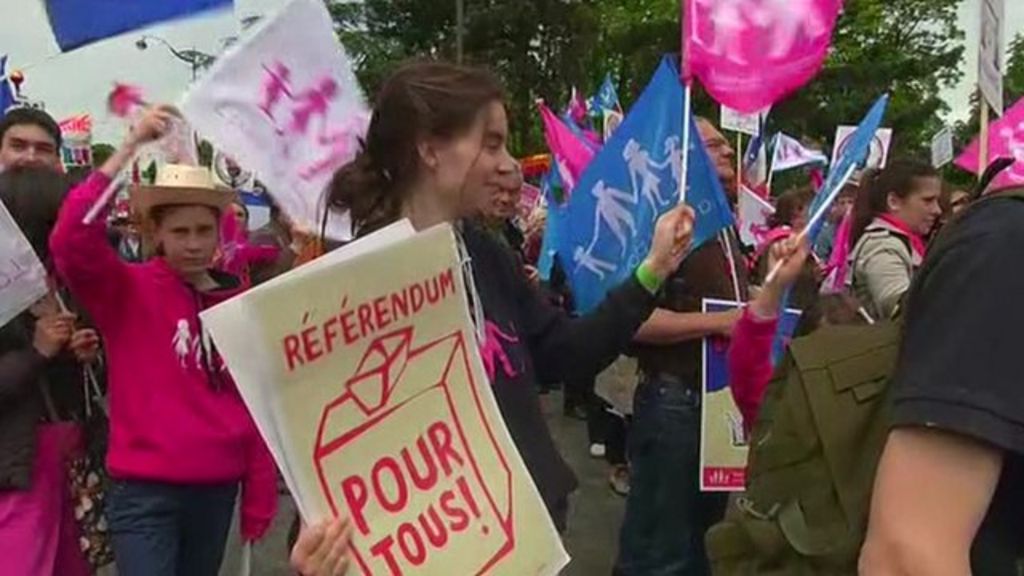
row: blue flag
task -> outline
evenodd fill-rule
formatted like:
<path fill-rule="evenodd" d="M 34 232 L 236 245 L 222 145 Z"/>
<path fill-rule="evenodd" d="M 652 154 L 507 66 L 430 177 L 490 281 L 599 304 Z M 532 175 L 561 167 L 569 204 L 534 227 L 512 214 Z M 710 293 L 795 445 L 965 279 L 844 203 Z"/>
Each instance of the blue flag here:
<path fill-rule="evenodd" d="M 835 197 L 834 191 L 841 185 L 844 177 L 851 167 L 863 168 L 869 156 L 872 141 L 883 120 L 886 111 L 889 98 L 888 94 L 884 94 L 877 100 L 850 137 L 841 153 L 831 168 L 823 186 L 814 199 L 808 213 L 812 215 L 826 202 Z M 807 234 L 812 246 L 815 244 L 823 227 L 823 219 Z"/>
<path fill-rule="evenodd" d="M 563 202 L 565 196 L 561 194 L 561 185 L 557 170 L 552 168 L 542 181 L 542 189 L 547 207 L 547 215 L 544 234 L 537 265 L 538 273 L 541 280 L 546 282 L 550 281 L 551 275 L 558 249 L 561 223 L 565 219 L 566 206 Z"/>
<path fill-rule="evenodd" d="M 606 75 L 603 83 L 598 92 L 593 99 L 593 108 L 599 112 L 607 110 L 621 111 L 621 106 L 615 85 L 613 81 L 610 73 Z"/>
<path fill-rule="evenodd" d="M 164 21 L 188 17 L 211 9 L 232 7 L 233 0 L 159 0 L 144 2 L 137 0 L 46 0 L 45 4 L 53 32 L 62 51 L 69 51 L 90 43 L 123 33 L 142 28 Z"/>
<path fill-rule="evenodd" d="M 0 57 L 0 118 L 3 117 L 8 109 L 15 105 L 15 98 L 10 81 L 7 77 L 6 68 L 7 56 Z"/>
<path fill-rule="evenodd" d="M 677 205 L 682 168 L 683 90 L 676 67 L 669 59 L 665 59 L 623 123 L 594 159 L 576 185 L 560 228 L 558 252 L 571 282 L 578 311 L 586 312 L 599 304 L 609 289 L 626 280 L 649 252 L 657 217 Z M 693 122 L 688 177 L 688 201 L 698 212 L 696 240 L 705 240 L 732 222 L 731 210 L 696 130 Z"/>

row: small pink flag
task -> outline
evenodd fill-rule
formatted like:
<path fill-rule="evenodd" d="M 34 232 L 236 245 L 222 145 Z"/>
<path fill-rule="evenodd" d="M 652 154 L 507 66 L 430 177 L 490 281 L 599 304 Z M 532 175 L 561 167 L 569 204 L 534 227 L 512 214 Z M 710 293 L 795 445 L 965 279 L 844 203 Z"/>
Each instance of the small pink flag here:
<path fill-rule="evenodd" d="M 683 37 L 685 78 L 697 77 L 716 101 L 744 113 L 753 113 L 777 102 L 812 79 L 822 65 L 827 55 L 833 29 L 842 5 L 842 0 L 684 0 Z"/>
<path fill-rule="evenodd" d="M 116 83 L 113 89 L 108 96 L 107 102 L 109 111 L 116 116 L 120 118 L 128 118 L 137 108 L 145 106 L 145 102 L 142 96 L 142 91 L 138 87 L 126 84 Z"/>
<path fill-rule="evenodd" d="M 821 290 L 822 294 L 833 294 L 845 291 L 849 270 L 848 261 L 851 249 L 850 243 L 853 224 L 853 212 L 851 208 L 842 220 L 836 232 L 833 242 L 832 254 L 824 268 L 826 279 L 823 283 Z"/>
<path fill-rule="evenodd" d="M 990 190 L 1024 185 L 1024 97 L 1003 113 L 1000 119 L 989 126 L 988 164 L 1000 157 L 1012 158 L 1015 163 L 1000 173 L 990 185 Z M 981 174 L 988 166 L 979 166 L 980 144 L 980 136 L 969 145 L 955 161 L 956 166 L 975 174 Z"/>
<path fill-rule="evenodd" d="M 543 102 L 538 104 L 541 113 L 544 126 L 546 140 L 563 183 L 568 193 L 574 188 L 583 172 L 593 159 L 595 151 L 572 132 L 570 128 L 549 109 Z"/>

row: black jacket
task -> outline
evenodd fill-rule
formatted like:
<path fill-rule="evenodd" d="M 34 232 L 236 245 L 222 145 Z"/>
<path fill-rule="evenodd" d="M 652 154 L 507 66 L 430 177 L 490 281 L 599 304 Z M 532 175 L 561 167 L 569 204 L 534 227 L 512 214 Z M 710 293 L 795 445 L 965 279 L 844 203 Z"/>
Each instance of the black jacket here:
<path fill-rule="evenodd" d="M 602 304 L 589 314 L 573 320 L 529 284 L 513 254 L 478 225 L 467 223 L 462 230 L 490 333 L 497 334 L 503 357 L 489 362 L 494 368 L 491 378 L 498 404 L 511 435 L 549 510 L 576 488 L 576 478 L 557 450 L 542 414 L 537 384 L 577 381 L 600 372 L 617 359 L 655 308 L 655 298 L 633 278 L 611 292 Z"/>
<path fill-rule="evenodd" d="M 27 311 L 0 329 L 0 491 L 14 489 L 23 490 L 29 488 L 35 451 L 36 427 L 41 423 L 49 420 L 42 390 L 45 381 L 48 385 L 59 420 L 81 420 L 84 403 L 81 367 L 67 352 L 54 360 L 48 360 L 39 354 L 32 345 L 34 330 L 34 319 Z"/>

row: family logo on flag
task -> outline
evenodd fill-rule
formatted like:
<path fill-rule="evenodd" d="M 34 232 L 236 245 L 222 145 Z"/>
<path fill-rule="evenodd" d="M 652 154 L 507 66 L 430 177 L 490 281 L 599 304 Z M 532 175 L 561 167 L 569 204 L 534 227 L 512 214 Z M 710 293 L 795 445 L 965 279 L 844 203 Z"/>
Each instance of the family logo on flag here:
<path fill-rule="evenodd" d="M 769 220 L 775 212 L 775 207 L 745 186 L 740 186 L 737 209 L 737 215 L 740 240 L 749 247 L 754 248 L 761 246 L 770 230 Z"/>
<path fill-rule="evenodd" d="M 995 178 L 990 187 L 996 189 L 1024 185 L 1024 99 L 1021 99 L 1008 109 L 1001 118 L 989 126 L 989 161 L 1002 157 L 1012 158 L 1015 162 Z M 979 165 L 980 135 L 969 145 L 955 161 L 957 166 L 972 173 L 981 174 L 987 167 Z"/>
<path fill-rule="evenodd" d="M 676 205 L 682 178 L 683 89 L 675 66 L 666 58 L 630 113 L 584 174 L 571 198 L 560 235 L 559 254 L 566 266 L 579 310 L 587 311 L 599 304 L 608 290 L 623 281 L 641 262 L 649 250 L 657 217 Z M 696 122 L 691 120 L 690 150 L 687 199 L 697 213 L 694 248 L 717 234 L 722 228 L 732 224 L 732 215 L 720 182 L 712 168 L 696 128 Z"/>
<path fill-rule="evenodd" d="M 842 6 L 841 0 L 684 0 L 683 35 L 686 75 L 698 77 L 715 100 L 744 113 L 753 113 L 776 102 L 811 79 L 821 67 L 827 54 L 833 28 Z"/>
<path fill-rule="evenodd" d="M 323 193 L 333 173 L 356 155 L 370 115 L 348 56 L 337 40 L 329 13 L 323 3 L 316 0 L 292 0 L 272 21 L 229 50 L 187 95 L 181 108 L 191 124 L 220 150 L 229 150 L 240 166 L 259 173 L 269 192 L 296 223 L 318 231 L 324 223 Z M 352 236 L 348 214 L 332 214 L 326 221 L 326 233 L 331 239 L 346 240 Z"/>

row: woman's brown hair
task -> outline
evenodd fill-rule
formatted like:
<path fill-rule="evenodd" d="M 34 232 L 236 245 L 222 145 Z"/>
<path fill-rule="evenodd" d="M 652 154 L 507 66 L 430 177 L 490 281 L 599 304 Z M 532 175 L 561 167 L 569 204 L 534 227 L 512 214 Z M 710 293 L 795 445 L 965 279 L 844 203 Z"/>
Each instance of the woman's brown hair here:
<path fill-rule="evenodd" d="M 48 239 L 56 222 L 61 205 L 68 190 L 68 183 L 64 176 L 51 170 L 42 168 L 14 168 L 0 174 L 0 199 L 24 234 L 41 261 L 46 262 L 49 254 Z"/>
<path fill-rule="evenodd" d="M 814 198 L 814 191 L 809 187 L 800 187 L 789 190 L 781 195 L 776 202 L 776 211 L 769 219 L 768 223 L 771 228 L 775 228 L 781 226 L 792 226 L 792 224 L 797 218 L 811 203 Z"/>
<path fill-rule="evenodd" d="M 885 169 L 866 171 L 862 177 L 858 196 L 855 205 L 850 241 L 850 250 L 854 247 L 875 218 L 889 212 L 888 201 L 890 193 L 904 200 L 916 191 L 919 180 L 929 178 L 939 178 L 938 173 L 930 164 L 909 160 L 898 160 L 890 163 Z"/>
<path fill-rule="evenodd" d="M 472 127 L 481 110 L 491 103 L 504 100 L 504 91 L 498 79 L 488 70 L 434 61 L 414 61 L 403 65 L 384 82 L 377 96 L 368 130 L 357 156 L 334 175 L 327 191 L 326 205 L 329 210 L 348 211 L 355 236 L 361 236 L 387 225 L 398 219 L 407 191 L 417 174 L 419 163 L 418 142 L 425 137 L 448 139 L 458 136 Z"/>

